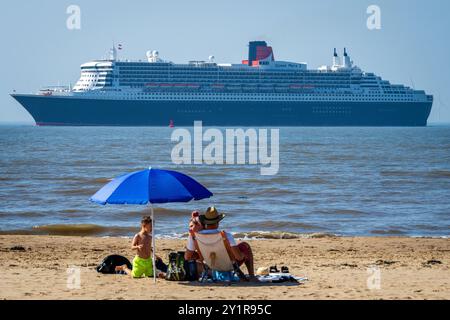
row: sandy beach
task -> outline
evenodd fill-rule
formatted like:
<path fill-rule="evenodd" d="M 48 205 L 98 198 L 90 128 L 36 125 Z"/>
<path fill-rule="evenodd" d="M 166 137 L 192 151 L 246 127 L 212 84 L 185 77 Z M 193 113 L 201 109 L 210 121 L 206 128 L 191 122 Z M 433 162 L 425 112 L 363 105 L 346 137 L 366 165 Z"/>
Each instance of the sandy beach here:
<path fill-rule="evenodd" d="M 132 279 L 122 275 L 100 275 L 93 269 L 105 256 L 114 253 L 122 254 L 131 259 L 133 255 L 129 248 L 129 239 L 119 238 L 0 235 L 0 263 L 2 270 L 0 284 L 0 299 L 414 299 L 450 299 L 450 239 L 381 237 L 357 238 L 328 237 L 281 240 L 256 240 L 250 241 L 254 251 L 256 267 L 275 265 L 288 265 L 292 274 L 309 277 L 309 281 L 299 285 L 267 284 L 235 284 L 227 287 L 217 284 L 201 285 L 197 283 L 158 281 L 155 287 L 151 279 Z M 168 252 L 183 249 L 186 241 L 178 240 L 157 240 L 157 253 L 166 260 Z M 80 289 L 67 287 L 67 267 L 76 266 L 80 268 Z M 374 270 L 379 270 L 380 277 L 379 288 L 368 289 L 368 277 L 374 274 Z"/>

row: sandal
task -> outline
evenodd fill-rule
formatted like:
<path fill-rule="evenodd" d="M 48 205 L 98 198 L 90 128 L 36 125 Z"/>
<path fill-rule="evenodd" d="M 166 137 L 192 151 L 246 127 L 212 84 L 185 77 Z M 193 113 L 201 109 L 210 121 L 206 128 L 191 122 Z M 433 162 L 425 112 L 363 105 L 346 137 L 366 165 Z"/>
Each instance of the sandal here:
<path fill-rule="evenodd" d="M 278 271 L 276 264 L 275 266 L 271 266 L 269 269 L 269 272 L 272 273 L 279 273 L 279 269 Z"/>

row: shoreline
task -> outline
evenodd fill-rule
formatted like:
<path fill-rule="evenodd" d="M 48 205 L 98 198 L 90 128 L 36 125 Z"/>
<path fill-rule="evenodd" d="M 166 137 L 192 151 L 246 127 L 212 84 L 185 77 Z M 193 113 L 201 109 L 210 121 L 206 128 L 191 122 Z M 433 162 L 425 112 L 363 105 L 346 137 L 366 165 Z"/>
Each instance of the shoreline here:
<path fill-rule="evenodd" d="M 59 224 L 37 225 L 29 228 L 21 229 L 0 230 L 0 236 L 9 235 L 26 235 L 49 236 L 65 236 L 88 237 L 131 237 L 140 230 L 139 228 L 128 226 L 103 226 L 95 224 L 82 224 Z M 422 238 L 441 239 L 448 239 L 450 235 L 440 235 L 404 234 L 396 232 L 374 232 L 367 234 L 342 234 L 325 231 L 298 232 L 275 230 L 270 231 L 264 230 L 256 230 L 252 231 L 241 231 L 231 232 L 236 239 L 246 240 L 283 239 L 319 238 L 332 237 L 365 237 L 369 238 L 376 237 Z M 163 239 L 177 239 L 182 240 L 187 238 L 189 232 L 177 233 L 160 235 L 156 234 L 156 238 Z"/>
<path fill-rule="evenodd" d="M 284 240 L 303 239 L 326 238 L 390 238 L 435 239 L 449 239 L 450 235 L 417 235 L 387 234 L 380 234 L 346 235 L 323 232 L 300 233 L 298 232 L 272 231 L 255 231 L 241 232 L 230 232 L 236 238 L 234 239 L 243 241 L 260 240 Z M 132 239 L 135 233 L 139 232 L 139 228 L 132 228 L 135 229 L 132 233 L 124 234 L 107 234 L 78 230 L 74 230 L 66 232 L 49 232 L 37 230 L 0 230 L 0 236 L 44 236 L 51 237 L 55 236 L 60 237 L 81 237 L 104 238 L 121 238 Z M 175 233 L 171 235 L 155 235 L 155 239 L 168 240 L 186 240 L 188 236 L 187 232 L 183 233 Z"/>
<path fill-rule="evenodd" d="M 121 254 L 130 259 L 134 256 L 129 247 L 130 239 L 118 237 L 92 237 L 13 235 L 0 235 L 0 265 L 3 269 L 0 290 L 0 299 L 195 299 L 310 299 L 450 299 L 450 239 L 439 238 L 383 237 L 337 237 L 249 240 L 255 256 L 255 268 L 287 265 L 294 276 L 307 276 L 309 281 L 296 286 L 279 284 L 250 285 L 245 283 L 234 284 L 228 287 L 216 284 L 204 284 L 158 280 L 156 288 L 151 279 L 132 279 L 122 275 L 100 275 L 93 269 L 109 254 Z M 156 239 L 156 252 L 166 262 L 169 251 L 183 250 L 186 240 Z M 72 265 L 79 269 L 81 281 L 80 289 L 67 288 L 68 270 Z M 380 270 L 380 289 L 368 287 L 368 280 L 373 270 Z"/>

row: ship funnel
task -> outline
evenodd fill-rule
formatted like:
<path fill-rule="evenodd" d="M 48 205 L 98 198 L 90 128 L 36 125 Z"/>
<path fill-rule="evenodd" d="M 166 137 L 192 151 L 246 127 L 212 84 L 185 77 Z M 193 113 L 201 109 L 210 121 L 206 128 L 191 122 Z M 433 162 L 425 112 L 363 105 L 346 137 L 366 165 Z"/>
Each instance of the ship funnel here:
<path fill-rule="evenodd" d="M 249 66 L 258 65 L 260 60 L 267 60 L 274 61 L 274 57 L 272 47 L 268 46 L 266 42 L 264 41 L 253 41 L 249 42 L 249 49 L 248 64 Z"/>
<path fill-rule="evenodd" d="M 334 48 L 333 64 L 334 69 L 335 68 L 339 66 L 340 64 L 340 60 L 338 55 L 337 52 L 336 48 Z"/>
<path fill-rule="evenodd" d="M 347 52 L 346 48 L 344 48 L 344 56 L 343 67 L 347 68 L 351 68 L 352 67 L 352 63 L 350 57 Z"/>

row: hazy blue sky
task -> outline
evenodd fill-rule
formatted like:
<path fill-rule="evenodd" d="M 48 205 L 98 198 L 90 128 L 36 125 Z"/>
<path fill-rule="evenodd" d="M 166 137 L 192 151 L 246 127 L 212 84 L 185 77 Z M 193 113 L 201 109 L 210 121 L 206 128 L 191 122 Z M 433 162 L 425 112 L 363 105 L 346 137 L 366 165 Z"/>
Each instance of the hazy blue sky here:
<path fill-rule="evenodd" d="M 450 122 L 450 18 L 450 0 L 415 1 L 407 0 L 311 0 L 201 1 L 150 0 L 140 1 L 106 1 L 56 0 L 32 1 L 16 0 L 2 2 L 1 9 L 0 30 L 1 36 L 0 121 L 33 122 L 26 111 L 8 95 L 14 89 L 20 92 L 34 92 L 42 86 L 75 83 L 79 75 L 79 65 L 87 61 L 105 56 L 113 41 L 123 44 L 124 49 L 121 53 L 122 58 L 145 59 L 145 52 L 150 49 L 158 49 L 161 57 L 176 62 L 184 62 L 194 59 L 204 59 L 213 54 L 218 62 L 238 62 L 247 56 L 247 41 L 264 39 L 273 45 L 276 59 L 308 62 L 309 66 L 314 68 L 331 62 L 333 47 L 347 47 L 353 60 L 364 70 L 374 72 L 392 82 L 414 86 L 435 95 L 435 101 L 430 122 Z M 381 7 L 382 30 L 371 31 L 366 28 L 366 9 L 371 3 Z M 66 25 L 66 9 L 71 3 L 81 7 L 81 30 L 67 30 Z"/>

